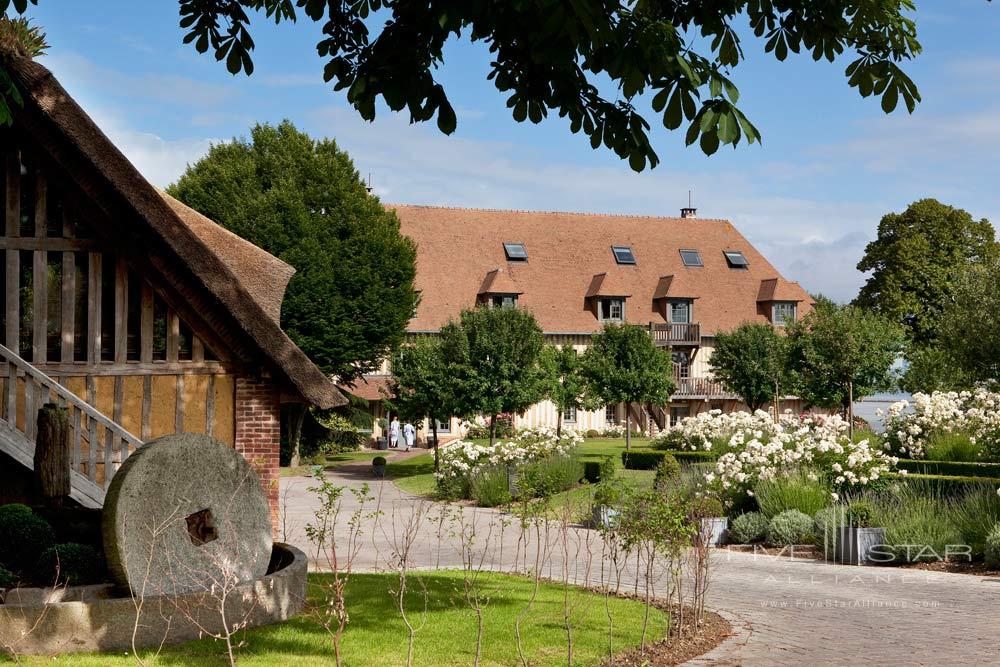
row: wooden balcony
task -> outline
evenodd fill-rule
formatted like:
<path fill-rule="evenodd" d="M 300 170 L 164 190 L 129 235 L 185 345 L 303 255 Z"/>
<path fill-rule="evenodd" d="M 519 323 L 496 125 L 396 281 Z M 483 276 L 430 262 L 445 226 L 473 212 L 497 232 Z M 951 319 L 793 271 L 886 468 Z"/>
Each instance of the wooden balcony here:
<path fill-rule="evenodd" d="M 650 323 L 649 327 L 650 335 L 657 346 L 699 346 L 701 341 L 700 323 Z"/>
<path fill-rule="evenodd" d="M 674 372 L 674 382 L 676 386 L 673 398 L 736 398 L 736 396 L 724 388 L 722 384 L 708 377 L 682 377 L 679 367 L 675 365 Z"/>

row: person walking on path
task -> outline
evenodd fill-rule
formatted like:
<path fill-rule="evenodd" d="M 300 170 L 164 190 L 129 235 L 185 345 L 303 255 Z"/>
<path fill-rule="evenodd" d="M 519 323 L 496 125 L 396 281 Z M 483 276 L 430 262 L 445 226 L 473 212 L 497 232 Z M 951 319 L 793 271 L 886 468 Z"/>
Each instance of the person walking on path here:
<path fill-rule="evenodd" d="M 397 448 L 399 443 L 401 433 L 400 432 L 400 424 L 398 420 L 398 417 L 394 416 L 390 424 L 390 448 Z"/>
<path fill-rule="evenodd" d="M 407 421 L 403 428 L 403 434 L 406 446 L 406 452 L 410 451 L 414 444 L 415 434 L 415 429 L 413 425 L 410 421 Z"/>

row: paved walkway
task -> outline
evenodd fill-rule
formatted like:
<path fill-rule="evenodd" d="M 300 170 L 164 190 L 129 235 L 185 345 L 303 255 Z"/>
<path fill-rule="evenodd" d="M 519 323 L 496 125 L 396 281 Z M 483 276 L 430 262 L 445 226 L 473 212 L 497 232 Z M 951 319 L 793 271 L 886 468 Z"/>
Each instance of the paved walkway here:
<path fill-rule="evenodd" d="M 882 568 L 861 568 L 724 551 L 715 552 L 708 607 L 725 614 L 738 634 L 691 664 L 736 665 L 819 665 L 868 664 L 891 665 L 961 665 L 1000 663 L 1000 580 L 965 575 Z M 476 543 L 485 555 L 487 568 L 523 571 L 525 555 L 533 557 L 535 540 L 525 541 L 512 517 L 492 510 L 427 503 L 402 492 L 390 482 L 375 482 L 368 464 L 340 466 L 326 476 L 334 483 L 356 488 L 368 481 L 376 498 L 371 508 L 383 512 L 378 527 L 361 538 L 356 568 L 365 569 L 388 568 L 407 528 L 412 526 L 415 536 L 409 559 L 415 568 L 460 567 L 459 532 L 476 530 Z M 550 576 L 561 577 L 563 553 L 571 554 L 569 570 L 574 581 L 600 582 L 601 542 L 593 530 L 575 529 L 567 533 L 565 550 L 560 535 L 548 536 Z M 308 488 L 316 482 L 307 478 L 281 479 L 285 540 L 314 555 L 303 529 L 319 504 Z M 348 514 L 356 507 L 348 494 L 343 511 Z M 634 574 L 626 570 L 624 588 L 634 584 Z M 341 540 L 346 540 L 346 526 L 337 527 Z"/>

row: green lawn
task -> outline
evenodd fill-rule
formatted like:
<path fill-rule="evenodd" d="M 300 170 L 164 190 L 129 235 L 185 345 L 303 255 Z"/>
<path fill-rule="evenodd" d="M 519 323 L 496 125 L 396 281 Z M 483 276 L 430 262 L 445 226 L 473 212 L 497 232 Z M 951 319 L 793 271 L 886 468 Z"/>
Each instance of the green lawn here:
<path fill-rule="evenodd" d="M 422 666 L 462 667 L 473 664 L 476 632 L 475 614 L 462 599 L 462 573 L 441 571 L 411 575 L 407 607 L 414 623 L 421 627 L 416 637 L 414 665 Z M 347 605 L 351 620 L 342 642 L 343 664 L 352 667 L 376 667 L 405 664 L 407 632 L 390 592 L 399 581 L 391 574 L 355 574 L 349 585 Z M 309 605 L 302 615 L 280 625 L 249 630 L 238 635 L 240 665 L 328 666 L 334 664 L 328 635 L 314 619 L 326 609 L 319 585 L 330 576 L 312 574 Z M 513 631 L 515 619 L 530 598 L 532 584 L 529 579 L 484 573 L 479 579 L 490 600 L 485 610 L 482 667 L 508 666 L 518 663 Z M 534 667 L 553 667 L 566 664 L 566 643 L 563 622 L 563 589 L 557 585 L 542 585 L 532 610 L 521 623 L 525 653 Z M 570 596 L 574 666 L 598 665 L 607 652 L 607 619 L 603 597 L 571 587 Z M 224 645 L 214 640 L 199 640 L 185 644 L 141 652 L 144 665 L 223 665 Z M 643 609 L 641 602 L 613 598 L 609 600 L 614 630 L 613 644 L 617 652 L 640 644 Z M 72 655 L 22 658 L 22 664 L 124 667 L 137 665 L 136 658 L 123 652 L 115 655 Z M 649 636 L 657 640 L 665 634 L 667 617 L 662 611 L 651 610 Z M 427 588 L 426 615 L 422 613 L 425 603 L 421 590 Z"/>
<path fill-rule="evenodd" d="M 356 451 L 325 455 L 324 459 L 323 466 L 328 469 L 347 463 L 355 461 L 369 461 L 381 452 L 365 451 Z M 293 468 L 288 466 L 280 468 L 281 477 L 300 476 L 311 475 L 311 464 L 297 466 Z"/>
<path fill-rule="evenodd" d="M 436 481 L 434 475 L 434 456 L 432 452 L 411 457 L 395 462 L 390 460 L 387 464 L 386 469 L 387 475 L 402 491 L 416 495 L 429 496 L 434 494 L 436 487 Z"/>

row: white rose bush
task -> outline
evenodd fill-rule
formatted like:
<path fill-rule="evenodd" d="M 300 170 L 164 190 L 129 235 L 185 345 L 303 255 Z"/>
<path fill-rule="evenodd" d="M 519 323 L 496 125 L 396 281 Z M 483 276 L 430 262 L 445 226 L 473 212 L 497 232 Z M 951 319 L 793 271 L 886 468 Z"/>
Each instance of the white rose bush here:
<path fill-rule="evenodd" d="M 883 451 L 877 444 L 865 438 L 854 443 L 849 436 L 847 422 L 839 416 L 802 415 L 798 416 L 787 413 L 776 423 L 770 414 L 762 411 L 724 414 L 719 411 L 713 411 L 686 418 L 670 430 L 677 432 L 667 437 L 675 442 L 683 442 L 688 449 L 719 452 L 715 467 L 704 476 L 708 487 L 725 495 L 751 492 L 757 482 L 771 479 L 804 469 L 817 479 L 824 477 L 837 492 L 864 487 L 896 470 L 897 458 Z"/>
<path fill-rule="evenodd" d="M 885 434 L 885 447 L 893 453 L 909 458 L 920 459 L 925 457 L 928 445 L 935 435 L 948 433 L 965 434 L 972 443 L 979 443 L 984 460 L 1000 460 L 1000 393 L 981 389 L 971 391 L 919 393 L 914 394 L 911 401 L 900 401 L 891 405 L 884 416 Z"/>

